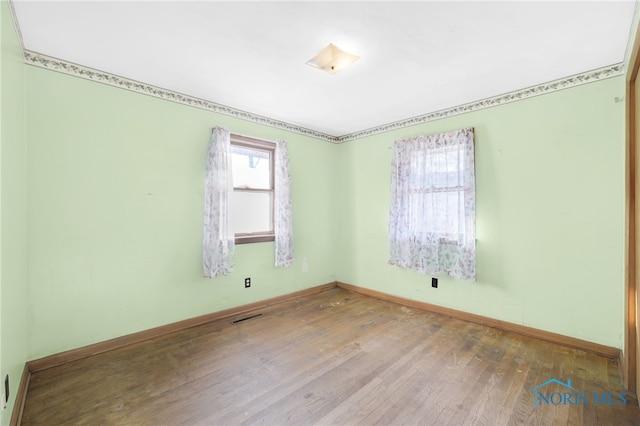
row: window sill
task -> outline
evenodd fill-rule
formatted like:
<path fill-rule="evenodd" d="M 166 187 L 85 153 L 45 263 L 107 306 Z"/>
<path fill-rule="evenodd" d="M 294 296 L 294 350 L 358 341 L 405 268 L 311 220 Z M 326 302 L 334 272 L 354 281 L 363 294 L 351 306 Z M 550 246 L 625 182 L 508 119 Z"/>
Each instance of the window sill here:
<path fill-rule="evenodd" d="M 236 234 L 235 239 L 235 245 L 253 243 L 268 242 L 275 241 L 275 237 L 274 234 Z"/>

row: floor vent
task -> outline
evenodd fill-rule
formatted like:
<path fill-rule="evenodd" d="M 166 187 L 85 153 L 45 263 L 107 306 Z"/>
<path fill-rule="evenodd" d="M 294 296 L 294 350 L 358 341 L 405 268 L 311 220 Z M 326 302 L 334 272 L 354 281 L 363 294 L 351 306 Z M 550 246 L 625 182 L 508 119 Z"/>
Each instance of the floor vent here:
<path fill-rule="evenodd" d="M 238 323 L 246 321 L 254 318 L 259 317 L 263 315 L 262 313 L 258 313 L 260 314 L 256 314 L 246 317 L 237 319 L 231 322 L 234 323 Z"/>

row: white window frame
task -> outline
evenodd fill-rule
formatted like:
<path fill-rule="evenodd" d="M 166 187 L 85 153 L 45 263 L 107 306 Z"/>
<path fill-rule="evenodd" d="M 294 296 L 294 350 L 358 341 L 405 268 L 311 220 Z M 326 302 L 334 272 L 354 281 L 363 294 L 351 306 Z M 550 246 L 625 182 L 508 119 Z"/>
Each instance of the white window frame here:
<path fill-rule="evenodd" d="M 457 196 L 459 202 L 464 202 L 463 195 L 466 189 L 462 183 L 457 185 L 448 185 L 437 187 L 422 187 L 414 188 L 412 192 L 419 194 L 423 197 L 438 194 L 453 194 Z M 457 244 L 458 236 L 458 232 L 451 233 L 440 231 L 440 232 L 430 229 L 432 224 L 424 222 L 422 228 L 417 231 L 421 233 L 431 234 L 438 238 L 445 243 L 453 244 Z M 447 155 L 448 152 L 453 152 L 457 150 L 457 146 L 448 146 L 435 149 L 427 155 Z M 464 168 L 464 163 L 458 165 L 459 167 L 453 172 L 457 173 Z M 458 217 L 458 221 L 463 221 L 464 217 Z M 437 175 L 437 172 L 430 172 L 431 175 Z M 435 220 L 441 219 L 438 216 Z"/>
<path fill-rule="evenodd" d="M 233 191 L 256 193 L 257 192 L 266 193 L 270 193 L 270 215 L 271 221 L 269 230 L 250 233 L 235 233 L 235 244 L 242 244 L 275 241 L 274 224 L 274 203 L 275 195 L 274 191 L 275 185 L 275 154 L 276 144 L 273 142 L 236 134 L 231 134 L 231 138 L 230 142 L 231 146 L 236 146 L 261 150 L 270 152 L 270 163 L 269 189 L 238 187 L 234 186 Z"/>

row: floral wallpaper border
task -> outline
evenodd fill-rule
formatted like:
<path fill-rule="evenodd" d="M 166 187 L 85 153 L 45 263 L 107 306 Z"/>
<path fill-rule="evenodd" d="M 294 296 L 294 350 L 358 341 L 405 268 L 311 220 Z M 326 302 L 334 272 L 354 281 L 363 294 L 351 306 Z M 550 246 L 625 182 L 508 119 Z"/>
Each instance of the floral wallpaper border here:
<path fill-rule="evenodd" d="M 620 63 L 523 89 L 465 104 L 378 126 L 368 129 L 340 136 L 334 136 L 306 128 L 198 98 L 186 95 L 115 75 L 24 49 L 24 53 L 27 64 L 106 84 L 128 90 L 202 109 L 207 110 L 264 125 L 285 130 L 328 142 L 335 143 L 347 142 L 377 134 L 399 129 L 512 102 L 621 75 L 624 71 L 624 64 Z"/>
<path fill-rule="evenodd" d="M 556 91 L 621 75 L 624 71 L 624 63 L 613 65 L 582 73 L 538 85 L 496 96 L 450 108 L 379 126 L 339 137 L 339 142 L 345 142 L 376 134 L 437 120 L 470 112 L 505 104 Z"/>
<path fill-rule="evenodd" d="M 106 84 L 120 88 L 163 99 L 249 121 L 256 123 L 286 130 L 330 142 L 336 142 L 334 137 L 320 132 L 287 123 L 202 99 L 194 97 L 122 77 L 34 52 L 25 49 L 25 60 L 27 64 Z"/>

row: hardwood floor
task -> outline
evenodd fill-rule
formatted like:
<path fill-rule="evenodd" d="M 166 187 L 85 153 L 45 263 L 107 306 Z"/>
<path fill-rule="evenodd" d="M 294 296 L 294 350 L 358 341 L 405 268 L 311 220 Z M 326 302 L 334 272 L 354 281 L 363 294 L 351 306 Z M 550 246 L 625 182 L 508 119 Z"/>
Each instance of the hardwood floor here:
<path fill-rule="evenodd" d="M 233 324 L 228 318 L 35 373 L 31 376 L 22 421 L 22 425 L 135 425 L 317 424 L 538 425 L 640 425 L 640 410 L 634 400 L 622 405 L 605 405 L 607 392 L 611 392 L 611 402 L 618 402 L 618 392 L 623 392 L 617 361 L 588 353 L 440 315 L 420 311 L 337 288 L 325 292 L 257 310 L 260 316 Z M 533 388 L 553 378 L 569 384 L 575 391 L 554 383 L 542 388 L 543 397 L 535 407 Z"/>

